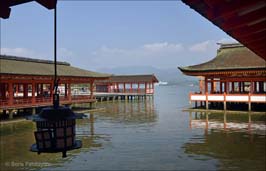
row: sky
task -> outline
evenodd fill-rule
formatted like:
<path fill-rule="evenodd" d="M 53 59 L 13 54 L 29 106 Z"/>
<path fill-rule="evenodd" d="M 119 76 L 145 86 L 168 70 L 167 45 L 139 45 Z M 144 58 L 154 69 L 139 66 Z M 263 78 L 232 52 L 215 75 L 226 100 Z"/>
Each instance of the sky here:
<path fill-rule="evenodd" d="M 65 61 L 69 62 L 73 65 L 84 69 L 97 71 L 103 68 L 108 68 L 136 66 L 149 66 L 163 69 L 198 64 L 209 60 L 215 57 L 218 46 L 216 43 L 225 43 L 236 42 L 232 38 L 199 14 L 180 1 L 73 1 L 68 1 L 60 0 L 57 5 L 57 51 L 59 61 Z M 25 4 L 12 7 L 10 18 L 6 20 L 1 19 L 1 54 L 44 59 L 53 59 L 53 10 L 48 10 L 35 2 L 31 2 Z"/>

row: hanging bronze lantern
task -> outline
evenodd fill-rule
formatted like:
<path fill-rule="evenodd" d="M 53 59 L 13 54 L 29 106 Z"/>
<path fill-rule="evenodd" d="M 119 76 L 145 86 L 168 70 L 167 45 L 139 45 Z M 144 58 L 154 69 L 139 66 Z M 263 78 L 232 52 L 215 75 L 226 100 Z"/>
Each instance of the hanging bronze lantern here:
<path fill-rule="evenodd" d="M 85 115 L 78 115 L 74 113 L 67 107 L 59 106 L 61 107 L 55 108 L 51 107 L 45 108 L 36 116 L 32 116 L 32 120 L 36 123 L 37 131 L 34 132 L 36 143 L 31 146 L 31 151 L 39 153 L 49 153 L 62 152 L 62 157 L 66 157 L 66 151 L 81 148 L 82 144 L 81 140 L 75 140 L 75 131 L 76 119 L 81 119 Z"/>

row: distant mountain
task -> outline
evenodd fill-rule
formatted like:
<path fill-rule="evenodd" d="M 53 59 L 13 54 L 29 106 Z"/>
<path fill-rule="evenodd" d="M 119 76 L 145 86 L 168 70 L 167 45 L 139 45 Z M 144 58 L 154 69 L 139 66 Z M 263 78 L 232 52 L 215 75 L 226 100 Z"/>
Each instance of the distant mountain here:
<path fill-rule="evenodd" d="M 196 77 L 187 76 L 181 73 L 177 68 L 173 68 L 161 69 L 155 67 L 149 66 L 131 66 L 127 67 L 123 67 L 107 68 L 101 68 L 96 71 L 101 72 L 108 73 L 118 75 L 127 75 L 146 74 L 155 74 L 159 81 L 168 82 L 168 84 L 185 84 L 183 85 L 192 84 L 197 84 L 197 82 L 198 82 Z"/>

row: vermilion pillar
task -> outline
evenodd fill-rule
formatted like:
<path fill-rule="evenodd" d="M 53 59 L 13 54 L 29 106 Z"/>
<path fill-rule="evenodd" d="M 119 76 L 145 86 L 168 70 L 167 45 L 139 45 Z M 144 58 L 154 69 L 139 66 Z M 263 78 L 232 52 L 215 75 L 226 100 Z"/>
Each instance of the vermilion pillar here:
<path fill-rule="evenodd" d="M 32 84 L 32 103 L 35 104 L 36 102 L 35 92 L 36 90 L 36 85 L 34 81 Z"/>
<path fill-rule="evenodd" d="M 69 82 L 68 87 L 68 100 L 71 101 L 72 100 L 71 89 L 71 84 Z"/>
<path fill-rule="evenodd" d="M 8 99 L 8 103 L 9 105 L 13 105 L 14 95 L 13 84 L 9 82 L 8 85 L 8 97 L 9 95 Z"/>
<path fill-rule="evenodd" d="M 205 93 L 209 92 L 208 91 L 208 80 L 205 76 Z"/>
<path fill-rule="evenodd" d="M 94 86 L 93 88 L 94 84 L 94 80 L 93 79 L 90 83 L 90 92 L 91 90 L 90 98 L 93 99 L 93 92 Z"/>
<path fill-rule="evenodd" d="M 23 84 L 23 97 L 26 98 L 28 97 L 28 84 Z"/>

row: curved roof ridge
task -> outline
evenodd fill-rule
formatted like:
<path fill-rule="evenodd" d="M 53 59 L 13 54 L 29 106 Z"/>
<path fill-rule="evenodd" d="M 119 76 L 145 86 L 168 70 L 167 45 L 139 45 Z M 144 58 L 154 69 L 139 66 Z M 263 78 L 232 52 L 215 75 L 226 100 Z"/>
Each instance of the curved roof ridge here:
<path fill-rule="evenodd" d="M 51 60 L 37 59 L 26 57 L 21 57 L 9 55 L 0 55 L 0 59 L 10 60 L 21 61 L 30 62 L 43 63 L 50 64 L 54 64 L 54 61 Z M 57 65 L 65 65 L 70 66 L 70 63 L 63 61 L 65 62 L 59 61 L 57 61 Z"/>
<path fill-rule="evenodd" d="M 192 72 L 200 72 L 215 71 L 236 70 L 260 69 L 262 69 L 260 68 L 266 69 L 266 61 L 244 46 L 234 44 L 233 46 L 228 45 L 224 45 L 227 47 L 221 47 L 218 49 L 216 57 L 206 62 L 199 64 L 190 66 L 182 67 L 178 67 L 181 71 Z"/>

